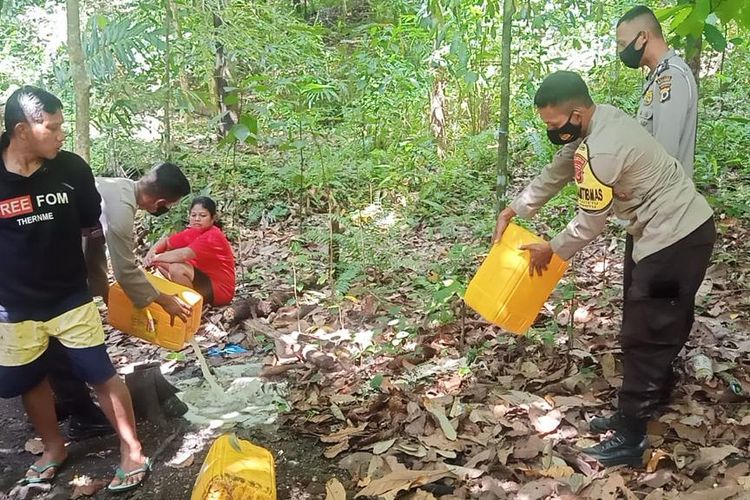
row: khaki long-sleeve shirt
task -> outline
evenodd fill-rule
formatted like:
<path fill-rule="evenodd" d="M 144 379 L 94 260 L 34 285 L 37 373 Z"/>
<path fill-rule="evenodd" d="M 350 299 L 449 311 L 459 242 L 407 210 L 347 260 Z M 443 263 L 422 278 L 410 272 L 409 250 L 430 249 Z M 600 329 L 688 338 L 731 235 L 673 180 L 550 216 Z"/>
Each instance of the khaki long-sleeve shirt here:
<path fill-rule="evenodd" d="M 125 178 L 108 178 L 98 177 L 95 182 L 102 199 L 102 210 L 101 223 L 104 230 L 105 237 L 115 278 L 136 307 L 141 308 L 145 307 L 152 303 L 160 294 L 156 289 L 147 279 L 143 270 L 138 266 L 135 256 L 134 224 L 137 207 L 135 182 Z"/>
<path fill-rule="evenodd" d="M 676 54 L 674 50 L 669 50 L 664 56 L 655 69 L 650 73 L 642 90 L 639 108 L 637 116 L 640 123 L 665 149 L 667 153 L 679 160 L 689 178 L 693 176 L 697 123 L 697 111 L 698 89 L 693 73 L 683 59 Z"/>
<path fill-rule="evenodd" d="M 578 209 L 576 217 L 551 242 L 552 250 L 566 261 L 604 230 L 608 215 L 613 213 L 620 219 L 628 221 L 626 229 L 634 238 L 633 258 L 636 262 L 675 243 L 689 234 L 712 216 L 712 211 L 706 200 L 699 194 L 679 163 L 636 121 L 618 108 L 603 104 L 596 107 L 586 137 L 562 148 L 555 157 L 512 203 L 511 207 L 521 218 L 530 218 L 569 181 L 575 181 L 578 188 Z"/>

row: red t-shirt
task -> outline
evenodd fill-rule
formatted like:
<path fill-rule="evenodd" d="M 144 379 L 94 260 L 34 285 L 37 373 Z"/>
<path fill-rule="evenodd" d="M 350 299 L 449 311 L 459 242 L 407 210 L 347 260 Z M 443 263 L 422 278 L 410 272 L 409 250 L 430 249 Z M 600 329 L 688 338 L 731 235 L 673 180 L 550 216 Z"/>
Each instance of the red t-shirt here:
<path fill-rule="evenodd" d="M 187 247 L 195 252 L 197 258 L 186 261 L 207 275 L 212 284 L 215 305 L 222 305 L 230 303 L 235 293 L 235 265 L 233 253 L 230 244 L 222 231 L 214 225 L 207 229 L 195 228 L 188 228 L 168 238 L 169 249 L 175 249 Z"/>

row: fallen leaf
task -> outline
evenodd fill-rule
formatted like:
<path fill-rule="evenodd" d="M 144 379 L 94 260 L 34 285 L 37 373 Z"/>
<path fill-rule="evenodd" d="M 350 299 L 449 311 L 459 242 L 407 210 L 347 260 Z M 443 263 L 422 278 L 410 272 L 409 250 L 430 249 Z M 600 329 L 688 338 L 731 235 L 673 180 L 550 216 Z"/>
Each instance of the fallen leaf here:
<path fill-rule="evenodd" d="M 467 481 L 471 479 L 476 479 L 482 476 L 485 472 L 484 470 L 459 466 L 450 464 L 444 464 L 446 468 L 454 474 L 459 480 L 463 481 Z"/>
<path fill-rule="evenodd" d="M 659 462 L 665 459 L 669 459 L 670 455 L 662 449 L 657 449 L 652 451 L 652 452 L 646 467 L 646 472 L 651 473 L 657 470 Z"/>
<path fill-rule="evenodd" d="M 497 451 L 497 455 L 499 460 L 501 464 L 506 465 L 507 465 L 508 457 L 514 452 L 514 448 L 515 447 L 511 446 L 507 448 L 502 448 L 498 447 Z"/>
<path fill-rule="evenodd" d="M 574 473 L 568 478 L 567 482 L 571 489 L 571 492 L 575 495 L 577 495 L 593 481 L 593 479 L 583 474 L 578 473 Z"/>
<path fill-rule="evenodd" d="M 475 454 L 477 455 L 472 456 L 470 460 L 466 462 L 465 467 L 470 468 L 475 468 L 479 464 L 486 461 L 491 460 L 496 452 L 496 451 L 490 448 Z"/>
<path fill-rule="evenodd" d="M 24 449 L 33 455 L 40 455 L 44 453 L 44 445 L 40 439 L 36 438 L 33 438 L 28 440 L 25 444 Z"/>
<path fill-rule="evenodd" d="M 546 411 L 532 404 L 528 412 L 529 418 L 536 431 L 542 434 L 546 434 L 551 432 L 558 428 L 562 420 L 562 413 L 558 410 Z"/>
<path fill-rule="evenodd" d="M 549 467 L 545 469 L 541 469 L 536 471 L 543 476 L 555 479 L 568 480 L 575 472 L 575 470 L 569 466 L 565 465 L 554 464 Z"/>
<path fill-rule="evenodd" d="M 545 441 L 536 435 L 532 435 L 520 444 L 514 445 L 513 457 L 519 459 L 528 459 L 536 457 L 542 451 L 543 451 L 546 445 Z"/>
<path fill-rule="evenodd" d="M 641 479 L 641 482 L 646 485 L 653 489 L 660 488 L 666 485 L 674 479 L 674 475 L 669 469 L 663 468 L 652 473 L 648 474 Z"/>
<path fill-rule="evenodd" d="M 351 454 L 347 455 L 338 462 L 338 467 L 347 471 L 348 471 L 352 479 L 356 481 L 367 476 L 368 467 L 373 457 L 373 454 L 365 452 L 356 452 Z"/>
<path fill-rule="evenodd" d="M 337 478 L 331 478 L 326 484 L 326 500 L 346 500 L 346 492 L 343 486 Z"/>
<path fill-rule="evenodd" d="M 672 423 L 671 426 L 680 438 L 689 440 L 697 444 L 706 446 L 706 437 L 708 432 L 705 426 L 695 427 L 690 426 L 679 423 Z"/>
<path fill-rule="evenodd" d="M 378 442 L 374 444 L 373 451 L 374 455 L 380 455 L 384 453 L 394 445 L 396 438 Z"/>
<path fill-rule="evenodd" d="M 614 356 L 610 353 L 605 353 L 601 358 L 600 362 L 602 369 L 602 373 L 605 378 L 609 378 L 613 377 L 617 374 L 616 367 L 616 362 Z"/>
<path fill-rule="evenodd" d="M 684 492 L 680 496 L 680 500 L 725 500 L 734 497 L 743 490 L 739 485 L 728 485 L 730 486 L 717 487 L 685 494 Z"/>
<path fill-rule="evenodd" d="M 70 498 L 74 500 L 83 497 L 89 497 L 94 495 L 106 487 L 109 483 L 105 480 L 93 480 L 87 477 L 82 478 L 83 480 L 75 481 L 80 478 L 73 479 L 72 484 L 77 482 L 81 484 L 76 484 Z"/>
<path fill-rule="evenodd" d="M 552 399 L 554 403 L 557 407 L 564 408 L 572 408 L 594 406 L 601 404 L 594 401 L 589 401 L 579 396 L 553 396 Z"/>
<path fill-rule="evenodd" d="M 360 426 L 356 427 L 349 427 L 345 428 L 326 436 L 321 436 L 320 440 L 325 443 L 336 443 L 347 440 L 352 436 L 360 433 L 365 430 L 367 426 L 367 422 L 363 422 Z"/>
<path fill-rule="evenodd" d="M 521 391 L 511 390 L 506 393 L 498 394 L 498 397 L 514 406 L 529 406 L 535 403 L 541 409 L 549 410 L 552 409 L 551 405 L 544 399 L 533 394 Z"/>
<path fill-rule="evenodd" d="M 691 471 L 696 471 L 708 468 L 720 462 L 732 454 L 740 453 L 740 450 L 730 445 L 726 445 L 721 447 L 713 447 L 701 448 L 697 459 L 688 466 Z"/>
<path fill-rule="evenodd" d="M 516 496 L 516 498 L 520 498 L 526 500 L 539 500 L 551 496 L 554 492 L 557 483 L 554 479 L 544 478 L 527 483 L 521 487 Z"/>
<path fill-rule="evenodd" d="M 386 500 L 393 500 L 399 492 L 432 483 L 446 477 L 451 475 L 450 471 L 446 470 L 401 470 L 392 472 L 379 479 L 373 481 L 356 495 L 355 498 L 370 496 L 381 497 Z"/>
<path fill-rule="evenodd" d="M 331 412 L 337 420 L 345 422 L 346 418 L 341 410 L 338 405 L 335 404 L 331 404 Z"/>
<path fill-rule="evenodd" d="M 429 399 L 425 399 L 424 403 L 425 409 L 431 413 L 436 419 L 443 433 L 448 440 L 455 441 L 457 438 L 457 434 L 456 430 L 451 423 L 446 415 L 443 407 L 434 402 Z"/>
<path fill-rule="evenodd" d="M 521 372 L 525 378 L 530 379 L 538 377 L 540 374 L 540 370 L 537 365 L 530 361 L 526 361 L 520 366 Z"/>
<path fill-rule="evenodd" d="M 324 451 L 324 457 L 331 459 L 335 457 L 349 448 L 349 444 L 348 439 L 340 442 L 330 447 L 327 447 Z"/>

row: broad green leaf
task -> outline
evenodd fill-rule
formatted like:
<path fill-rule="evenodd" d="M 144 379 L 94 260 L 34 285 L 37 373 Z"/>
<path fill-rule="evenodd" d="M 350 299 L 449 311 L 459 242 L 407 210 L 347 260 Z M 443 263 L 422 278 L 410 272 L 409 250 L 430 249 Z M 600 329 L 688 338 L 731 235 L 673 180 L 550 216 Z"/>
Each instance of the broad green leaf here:
<path fill-rule="evenodd" d="M 726 0 L 718 2 L 717 6 L 715 7 L 714 12 L 724 24 L 736 19 L 739 20 L 739 15 L 742 4 L 742 0 Z"/>
<path fill-rule="evenodd" d="M 711 0 L 696 0 L 695 4 L 692 9 L 682 22 L 676 25 L 675 24 L 682 14 L 682 12 L 676 16 L 672 25 L 675 29 L 676 33 L 683 36 L 692 35 L 697 37 L 701 36 L 705 22 L 711 11 Z"/>
<path fill-rule="evenodd" d="M 706 39 L 714 50 L 721 52 L 725 50 L 727 46 L 727 41 L 722 33 L 713 25 L 709 24 L 704 24 L 704 35 Z"/>
<path fill-rule="evenodd" d="M 251 133 L 249 129 L 246 125 L 240 123 L 234 125 L 230 130 L 230 135 L 236 138 L 239 142 L 244 143 L 250 137 Z"/>
<path fill-rule="evenodd" d="M 228 106 L 232 106 L 238 104 L 239 100 L 239 98 L 238 93 L 234 92 L 227 94 L 224 98 L 224 103 Z"/>
<path fill-rule="evenodd" d="M 257 117 L 249 114 L 243 114 L 240 118 L 239 122 L 247 128 L 249 132 L 249 136 L 247 138 L 247 142 L 253 145 L 257 145 L 258 123 Z"/>
<path fill-rule="evenodd" d="M 478 80 L 479 76 L 476 72 L 472 71 L 468 71 L 464 74 L 463 78 L 467 84 L 471 85 L 475 84 Z"/>

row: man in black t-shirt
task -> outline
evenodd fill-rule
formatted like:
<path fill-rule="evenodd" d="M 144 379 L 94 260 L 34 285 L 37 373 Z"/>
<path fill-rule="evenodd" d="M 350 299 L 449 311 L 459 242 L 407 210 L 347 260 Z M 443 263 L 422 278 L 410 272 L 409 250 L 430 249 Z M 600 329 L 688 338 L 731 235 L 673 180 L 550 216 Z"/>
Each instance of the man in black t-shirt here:
<path fill-rule="evenodd" d="M 23 482 L 35 483 L 51 481 L 67 457 L 65 442 L 58 427 L 53 397 L 48 379 L 53 345 L 65 353 L 77 375 L 94 388 L 102 409 L 120 437 L 121 462 L 108 489 L 119 491 L 135 488 L 142 482 L 151 467 L 137 438 L 131 399 L 125 384 L 117 375 L 106 350 L 101 319 L 87 286 L 87 274 L 81 246 L 81 229 L 97 226 L 100 215 L 100 197 L 96 190 L 92 172 L 84 160 L 75 154 L 61 150 L 64 137 L 62 104 L 56 97 L 41 89 L 25 86 L 12 93 L 5 106 L 5 131 L 0 138 L 0 296 L 0 398 L 22 397 L 28 416 L 44 444 L 44 454 L 29 469 Z"/>

